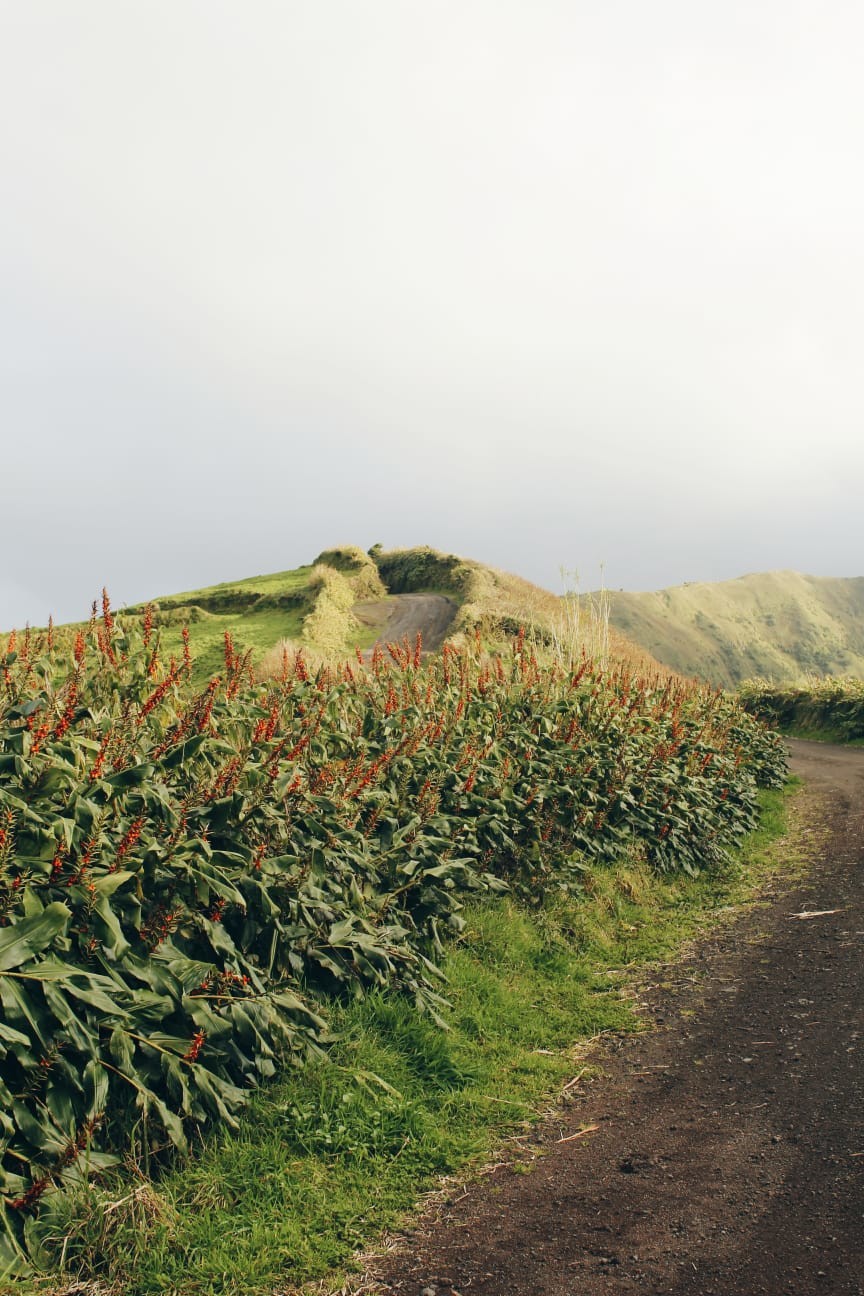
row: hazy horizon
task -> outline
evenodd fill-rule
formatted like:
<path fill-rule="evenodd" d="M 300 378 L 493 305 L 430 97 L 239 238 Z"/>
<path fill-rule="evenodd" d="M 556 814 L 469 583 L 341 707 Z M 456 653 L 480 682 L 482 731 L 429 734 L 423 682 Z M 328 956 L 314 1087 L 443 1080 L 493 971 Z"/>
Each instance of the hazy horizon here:
<path fill-rule="evenodd" d="M 338 542 L 397 547 L 430 543 L 561 589 L 560 568 L 578 571 L 581 585 L 643 590 L 780 568 L 833 577 L 864 575 L 864 390 L 857 376 L 864 297 L 861 50 L 864 12 L 850 3 L 684 3 L 444 0 L 437 4 L 260 1 L 250 10 L 221 0 L 0 3 L 0 153 L 6 198 L 0 210 L 0 372 L 5 556 L 0 569 L 0 627 L 81 618 L 105 584 L 116 604 L 297 566 Z"/>

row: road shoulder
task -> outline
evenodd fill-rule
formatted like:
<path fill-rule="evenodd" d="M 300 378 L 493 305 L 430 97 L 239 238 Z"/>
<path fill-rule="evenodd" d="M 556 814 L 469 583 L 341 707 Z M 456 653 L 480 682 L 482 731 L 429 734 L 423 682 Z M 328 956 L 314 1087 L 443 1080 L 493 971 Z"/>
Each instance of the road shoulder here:
<path fill-rule="evenodd" d="M 832 752 L 826 778 L 814 773 L 799 803 L 797 837 L 806 842 L 811 865 L 805 877 L 791 884 L 778 878 L 756 906 L 694 948 L 641 995 L 641 1009 L 653 1032 L 605 1042 L 584 1060 L 603 1069 L 601 1080 L 572 1086 L 563 1105 L 485 1173 L 432 1203 L 413 1231 L 397 1239 L 390 1254 L 370 1264 L 365 1291 L 419 1295 L 425 1288 L 441 1296 L 500 1296 L 649 1292 L 691 1296 L 864 1291 L 864 1232 L 860 1205 L 864 1176 L 864 1076 L 861 1064 L 864 1012 L 861 800 L 856 793 L 864 762 Z"/>

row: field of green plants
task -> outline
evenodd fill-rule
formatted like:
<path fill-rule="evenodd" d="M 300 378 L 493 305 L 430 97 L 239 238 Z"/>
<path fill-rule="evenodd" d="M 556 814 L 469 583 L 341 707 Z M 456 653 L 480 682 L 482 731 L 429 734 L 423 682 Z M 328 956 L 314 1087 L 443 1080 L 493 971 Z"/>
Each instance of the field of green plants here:
<path fill-rule="evenodd" d="M 850 677 L 842 678 L 809 677 L 796 683 L 775 684 L 762 680 L 750 680 L 741 686 L 739 694 L 743 706 L 750 712 L 772 726 L 802 737 L 813 737 L 836 742 L 857 743 L 864 741 L 864 680 Z"/>
<path fill-rule="evenodd" d="M 578 892 L 587 861 L 614 861 L 635 846 L 655 870 L 696 872 L 717 865 L 756 822 L 757 788 L 781 785 L 786 764 L 779 740 L 728 696 L 683 682 L 645 683 L 623 666 L 540 664 L 521 635 L 507 656 L 488 656 L 476 643 L 423 660 L 419 641 L 312 674 L 301 653 L 285 653 L 280 676 L 262 685 L 226 633 L 221 670 L 199 688 L 187 634 L 176 656 L 167 655 L 151 613 L 116 618 L 106 598 L 84 629 L 11 635 L 0 658 L 0 1188 L 0 1271 L 12 1269 L 25 1252 L 45 1195 L 103 1169 L 133 1145 L 139 1156 L 183 1153 L 196 1129 L 232 1123 L 253 1089 L 286 1065 L 328 1048 L 328 1006 L 382 987 L 407 995 L 434 1020 L 447 993 L 438 965 L 449 936 L 460 931 L 466 898 L 504 890 L 531 907 L 551 892 Z"/>

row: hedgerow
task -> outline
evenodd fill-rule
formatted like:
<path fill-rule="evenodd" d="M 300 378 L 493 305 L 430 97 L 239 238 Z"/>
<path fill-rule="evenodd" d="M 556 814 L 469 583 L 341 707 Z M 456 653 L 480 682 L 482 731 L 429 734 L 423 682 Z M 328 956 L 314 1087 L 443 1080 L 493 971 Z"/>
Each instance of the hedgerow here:
<path fill-rule="evenodd" d="M 484 657 L 478 645 L 421 659 L 421 643 L 376 649 L 371 663 L 320 669 L 313 678 L 302 654 L 285 654 L 281 677 L 262 686 L 226 634 L 224 670 L 198 692 L 191 687 L 191 657 L 165 660 L 151 615 L 116 620 L 106 599 L 85 630 L 12 636 L 0 661 L 0 1166 L 0 1265 L 14 1266 L 44 1193 L 102 1167 L 127 1147 L 185 1149 L 191 1131 L 212 1121 L 233 1122 L 250 1089 L 287 1063 L 327 1046 L 327 998 L 393 986 L 435 1016 L 444 989 L 437 964 L 447 932 L 459 931 L 465 894 L 508 889 L 530 905 L 551 888 L 578 889 L 586 858 L 611 861 L 636 843 L 656 869 L 696 871 L 717 863 L 756 821 L 757 785 L 778 786 L 786 771 L 779 741 L 726 695 L 673 680 L 660 685 L 584 660 L 576 671 L 539 663 L 519 636 L 508 659 Z"/>
<path fill-rule="evenodd" d="M 787 730 L 821 733 L 840 741 L 855 742 L 864 739 L 864 681 L 854 678 L 809 677 L 797 682 L 776 684 L 758 679 L 747 681 L 740 686 L 739 697 L 745 709 L 771 725 Z"/>

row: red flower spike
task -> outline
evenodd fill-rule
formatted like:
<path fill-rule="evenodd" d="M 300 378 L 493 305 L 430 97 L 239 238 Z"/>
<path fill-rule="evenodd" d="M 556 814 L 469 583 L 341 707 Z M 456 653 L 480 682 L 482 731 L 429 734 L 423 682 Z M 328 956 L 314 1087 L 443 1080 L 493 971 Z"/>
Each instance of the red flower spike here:
<path fill-rule="evenodd" d="M 183 1060 L 190 1063 L 194 1063 L 199 1056 L 203 1048 L 206 1038 L 206 1033 L 203 1029 L 199 1029 L 194 1034 L 188 1050 L 183 1056 Z"/>

